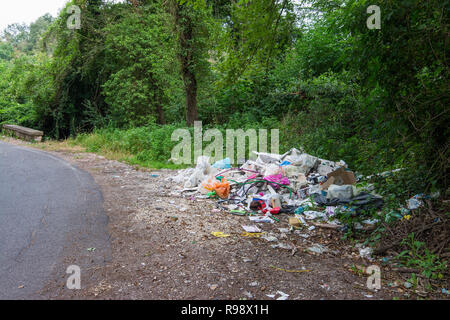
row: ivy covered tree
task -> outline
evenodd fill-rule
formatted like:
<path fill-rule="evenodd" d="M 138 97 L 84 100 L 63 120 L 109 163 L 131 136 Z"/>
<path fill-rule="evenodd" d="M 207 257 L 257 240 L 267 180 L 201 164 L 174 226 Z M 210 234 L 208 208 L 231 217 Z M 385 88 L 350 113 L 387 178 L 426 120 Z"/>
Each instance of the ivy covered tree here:
<path fill-rule="evenodd" d="M 179 61 L 181 73 L 184 84 L 186 100 L 186 124 L 193 125 L 195 120 L 198 120 L 198 103 L 197 98 L 199 81 L 203 74 L 208 73 L 208 63 L 210 43 L 209 40 L 211 32 L 211 26 L 212 24 L 210 7 L 184 1 L 172 0 L 168 0 L 168 7 L 173 18 L 172 22 L 174 27 L 174 31 L 177 38 L 177 53 Z"/>

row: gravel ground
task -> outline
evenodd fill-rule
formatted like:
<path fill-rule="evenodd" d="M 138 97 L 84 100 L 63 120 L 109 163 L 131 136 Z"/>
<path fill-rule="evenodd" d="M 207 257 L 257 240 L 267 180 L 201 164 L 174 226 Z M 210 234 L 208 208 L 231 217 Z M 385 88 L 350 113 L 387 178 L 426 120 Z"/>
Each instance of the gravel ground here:
<path fill-rule="evenodd" d="M 271 224 L 263 223 L 257 225 L 264 231 L 276 237 L 278 241 L 270 242 L 261 238 L 244 237 L 241 225 L 252 225 L 247 217 L 236 216 L 216 210 L 214 200 L 182 196 L 176 184 L 166 180 L 177 172 L 170 170 L 153 170 L 141 169 L 94 154 L 74 150 L 60 149 L 51 152 L 91 174 L 103 192 L 105 211 L 109 217 L 109 229 L 112 252 L 110 260 L 89 270 L 81 270 L 82 290 L 68 290 L 65 285 L 68 275 L 64 272 L 67 265 L 77 263 L 77 255 L 62 256 L 60 265 L 55 267 L 54 280 L 50 281 L 41 292 L 42 297 L 48 299 L 194 299 L 247 299 L 270 300 L 282 297 L 284 293 L 288 300 L 313 299 L 406 299 L 417 298 L 417 295 L 401 286 L 387 286 L 399 277 L 378 261 L 370 261 L 359 256 L 359 251 L 348 242 L 341 240 L 342 234 L 337 231 L 317 228 L 311 231 L 284 233 L 279 228 L 288 228 L 288 215 L 279 215 L 280 222 Z M 354 271 L 353 265 L 366 266 L 374 264 L 381 266 L 382 288 L 377 291 L 369 290 L 366 285 L 368 275 Z M 318 254 L 306 250 L 314 244 L 322 244 L 329 252 Z M 219 231 L 231 236 L 223 238 L 215 237 L 211 232 Z M 26 143 L 8 138 L 8 142 L 24 144 Z M 90 252 L 95 259 L 96 251 Z"/>

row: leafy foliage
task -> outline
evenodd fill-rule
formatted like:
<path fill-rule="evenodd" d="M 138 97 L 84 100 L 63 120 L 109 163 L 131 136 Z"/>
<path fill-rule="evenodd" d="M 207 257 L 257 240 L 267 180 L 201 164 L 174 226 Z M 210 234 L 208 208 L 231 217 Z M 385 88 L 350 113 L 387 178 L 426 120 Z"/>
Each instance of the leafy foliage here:
<path fill-rule="evenodd" d="M 145 139 L 159 139 L 139 131 L 140 126 L 156 132 L 165 131 L 157 125 L 167 124 L 168 131 L 200 118 L 206 126 L 222 128 L 280 128 L 282 151 L 303 145 L 308 153 L 335 160 L 343 159 L 356 171 L 365 175 L 403 167 L 401 176 L 379 184 L 384 186 L 382 193 L 408 197 L 408 192 L 446 191 L 448 187 L 448 64 L 446 52 L 448 28 L 448 1 L 389 0 L 314 0 L 310 1 L 272 0 L 205 1 L 193 0 L 137 0 L 115 3 L 98 0 L 71 0 L 66 5 L 77 4 L 82 10 L 81 30 L 69 30 L 66 24 L 69 14 L 63 9 L 56 19 L 46 15 L 29 25 L 12 24 L 2 34 L 0 45 L 0 122 L 18 123 L 42 129 L 50 137 L 63 138 L 93 131 L 123 129 L 116 132 L 140 132 Z M 368 5 L 378 5 L 381 9 L 381 30 L 369 30 L 366 25 Z M 157 144 L 141 144 L 141 139 L 131 139 L 139 148 L 125 150 L 142 154 L 143 159 L 153 159 L 155 152 L 140 147 L 153 148 L 168 156 Z"/>

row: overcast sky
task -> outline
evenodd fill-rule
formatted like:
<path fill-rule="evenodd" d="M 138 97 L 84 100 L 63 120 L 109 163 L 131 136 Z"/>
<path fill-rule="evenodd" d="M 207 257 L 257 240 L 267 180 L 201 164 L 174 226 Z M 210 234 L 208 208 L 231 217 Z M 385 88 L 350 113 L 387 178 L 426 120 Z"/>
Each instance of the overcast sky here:
<path fill-rule="evenodd" d="M 0 32 L 10 24 L 17 23 L 26 23 L 28 24 L 34 21 L 41 16 L 49 12 L 54 18 L 69 0 L 0 0 Z M 111 2 L 122 2 L 119 0 L 115 0 Z"/>
<path fill-rule="evenodd" d="M 68 0 L 0 0 L 0 30 L 2 30 L 10 24 L 17 23 L 26 23 L 28 24 L 34 21 L 41 16 L 48 13 L 55 17 L 60 9 L 62 9 Z"/>
<path fill-rule="evenodd" d="M 49 13 L 54 17 L 56 17 L 58 13 L 65 5 L 70 0 L 0 0 L 0 32 L 10 24 L 17 23 L 31 23 L 44 14 Z M 121 2 L 125 0 L 110 0 L 110 2 Z"/>

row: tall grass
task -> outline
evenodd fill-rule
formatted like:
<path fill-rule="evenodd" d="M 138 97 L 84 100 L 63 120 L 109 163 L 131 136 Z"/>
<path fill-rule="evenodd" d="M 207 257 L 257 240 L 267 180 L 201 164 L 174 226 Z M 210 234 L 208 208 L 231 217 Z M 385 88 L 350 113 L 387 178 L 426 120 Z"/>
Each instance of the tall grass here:
<path fill-rule="evenodd" d="M 171 133 L 179 126 L 173 125 L 160 126 L 142 127 L 125 130 L 114 128 L 96 129 L 93 133 L 87 134 L 79 134 L 71 143 L 85 147 L 87 152 L 92 152 L 107 156 L 114 159 L 127 162 L 127 163 L 156 169 L 165 168 L 173 169 L 182 168 L 183 166 L 174 164 L 170 162 L 172 148 L 177 144 L 171 141 Z"/>

